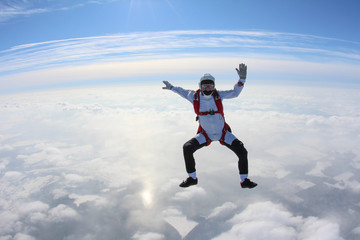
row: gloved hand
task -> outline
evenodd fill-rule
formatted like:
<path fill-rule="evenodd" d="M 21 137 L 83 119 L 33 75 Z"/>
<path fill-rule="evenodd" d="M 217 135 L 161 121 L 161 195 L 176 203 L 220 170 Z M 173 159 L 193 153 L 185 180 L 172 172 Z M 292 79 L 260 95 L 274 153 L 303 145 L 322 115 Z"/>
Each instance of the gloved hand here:
<path fill-rule="evenodd" d="M 247 65 L 246 65 L 242 63 L 240 65 L 239 63 L 239 68 L 236 68 L 236 70 L 238 74 L 240 79 L 239 78 L 239 82 L 243 83 L 244 84 L 246 80 L 247 72 Z"/>
<path fill-rule="evenodd" d="M 163 81 L 163 82 L 166 86 L 162 88 L 165 89 L 171 90 L 173 87 L 173 85 L 167 81 Z"/>

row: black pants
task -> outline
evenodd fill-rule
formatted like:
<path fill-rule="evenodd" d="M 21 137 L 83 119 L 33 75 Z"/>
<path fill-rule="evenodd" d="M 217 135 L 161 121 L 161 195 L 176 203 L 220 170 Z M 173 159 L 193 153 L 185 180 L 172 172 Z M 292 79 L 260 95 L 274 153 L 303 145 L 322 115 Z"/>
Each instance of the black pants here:
<path fill-rule="evenodd" d="M 199 143 L 194 137 L 187 142 L 183 145 L 183 151 L 185 162 L 186 169 L 187 173 L 191 173 L 196 171 L 195 166 L 195 160 L 193 155 L 196 151 L 205 146 L 206 146 L 206 143 L 202 144 L 199 144 Z M 248 153 L 243 144 L 240 140 L 236 139 L 231 143 L 233 144 L 230 145 L 225 143 L 224 145 L 230 149 L 237 155 L 238 159 L 238 164 L 239 174 L 248 174 L 248 160 L 247 155 Z"/>

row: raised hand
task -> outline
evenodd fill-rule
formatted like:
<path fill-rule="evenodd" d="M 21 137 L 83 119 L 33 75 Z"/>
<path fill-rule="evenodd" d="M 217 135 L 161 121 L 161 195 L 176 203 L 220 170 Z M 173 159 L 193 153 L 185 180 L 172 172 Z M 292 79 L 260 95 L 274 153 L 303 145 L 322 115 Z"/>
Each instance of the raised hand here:
<path fill-rule="evenodd" d="M 236 68 L 236 70 L 240 78 L 240 79 L 244 79 L 245 81 L 247 74 L 247 65 L 243 64 L 245 63 L 240 63 L 242 64 L 239 64 L 239 68 Z"/>
<path fill-rule="evenodd" d="M 165 83 L 165 87 L 162 88 L 165 89 L 171 90 L 173 87 L 173 85 L 167 81 L 163 81 L 164 85 Z"/>

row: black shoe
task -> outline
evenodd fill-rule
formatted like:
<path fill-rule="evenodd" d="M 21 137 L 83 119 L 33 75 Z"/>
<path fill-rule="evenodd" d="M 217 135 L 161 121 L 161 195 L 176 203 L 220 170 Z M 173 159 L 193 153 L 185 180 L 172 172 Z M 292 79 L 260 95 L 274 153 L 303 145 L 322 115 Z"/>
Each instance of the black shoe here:
<path fill-rule="evenodd" d="M 193 185 L 197 185 L 198 181 L 198 178 L 194 179 L 191 177 L 189 177 L 178 186 L 185 188 Z"/>
<path fill-rule="evenodd" d="M 251 180 L 247 178 L 243 181 L 245 182 L 240 183 L 242 188 L 250 188 L 250 189 L 255 187 L 258 185 L 254 182 L 250 181 Z"/>

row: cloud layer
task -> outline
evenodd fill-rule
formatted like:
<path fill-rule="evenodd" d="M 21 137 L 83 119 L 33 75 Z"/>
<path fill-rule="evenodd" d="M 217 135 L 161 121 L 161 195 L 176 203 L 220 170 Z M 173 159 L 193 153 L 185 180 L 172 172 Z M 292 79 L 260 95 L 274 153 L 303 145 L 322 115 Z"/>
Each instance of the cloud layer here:
<path fill-rule="evenodd" d="M 196 73 L 207 72 L 211 69 L 220 77 L 230 78 L 229 67 L 238 62 L 246 62 L 252 65 L 252 77 L 273 80 L 287 80 L 318 81 L 322 79 L 333 81 L 351 82 L 357 80 L 360 75 L 358 65 L 360 59 L 359 44 L 352 42 L 315 36 L 286 33 L 245 31 L 169 31 L 165 32 L 146 32 L 84 38 L 69 39 L 16 46 L 0 52 L 0 85 L 2 89 L 11 89 L 25 87 L 50 85 L 74 82 L 83 82 L 119 79 L 123 81 L 133 78 L 147 78 L 152 79 L 160 75 L 186 79 Z"/>
<path fill-rule="evenodd" d="M 249 152 L 251 178 L 260 185 L 254 190 L 240 189 L 235 156 L 225 148 L 216 143 L 196 153 L 199 185 L 188 189 L 182 189 L 177 186 L 186 175 L 182 155 L 182 144 L 194 135 L 197 127 L 191 105 L 171 92 L 162 90 L 160 85 L 155 87 L 141 85 L 51 91 L 1 96 L 0 153 L 0 239 L 117 239 L 121 236 L 125 239 L 198 239 L 204 236 L 208 239 L 261 239 L 262 234 L 270 239 L 356 239 L 359 235 L 359 208 L 360 180 L 357 173 L 360 168 L 359 135 L 359 96 L 356 90 L 348 89 L 271 86 L 252 86 L 250 80 L 241 96 L 224 102 L 227 120 L 234 132 L 244 143 Z M 218 83 L 220 88 L 231 88 L 226 84 Z"/>

